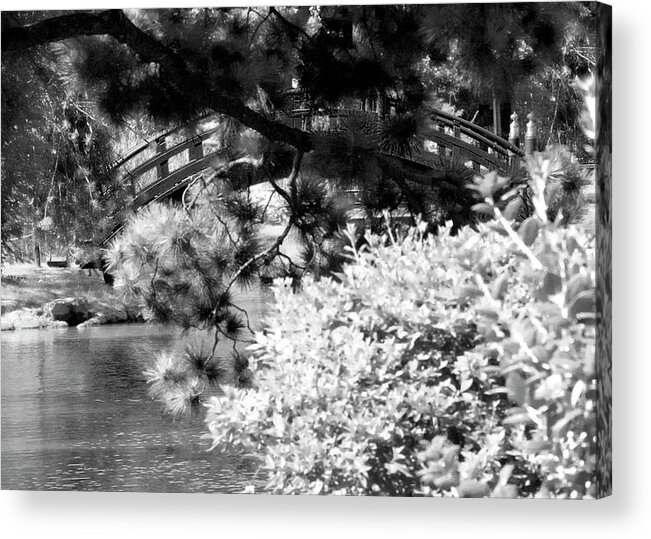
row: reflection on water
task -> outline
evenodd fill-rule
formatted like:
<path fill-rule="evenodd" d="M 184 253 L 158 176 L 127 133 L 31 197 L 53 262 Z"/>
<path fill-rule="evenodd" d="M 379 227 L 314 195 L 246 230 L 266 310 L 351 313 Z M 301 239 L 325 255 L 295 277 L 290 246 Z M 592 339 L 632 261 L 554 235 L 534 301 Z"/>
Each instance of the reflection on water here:
<path fill-rule="evenodd" d="M 178 492 L 240 492 L 253 478 L 256 464 L 242 456 L 206 451 L 210 443 L 200 437 L 205 431 L 202 415 L 175 420 L 164 415 L 160 406 L 148 398 L 142 373 L 159 351 L 182 347 L 186 339 L 179 331 L 141 324 L 91 327 L 87 329 L 26 330 L 2 333 L 1 410 L 2 421 L 1 472 L 2 489 L 19 490 L 80 490 Z M 260 320 L 262 308 L 269 295 L 259 293 L 243 295 L 240 304 L 248 310 L 253 326 Z M 228 354 L 230 349 L 226 344 L 222 353 Z"/>

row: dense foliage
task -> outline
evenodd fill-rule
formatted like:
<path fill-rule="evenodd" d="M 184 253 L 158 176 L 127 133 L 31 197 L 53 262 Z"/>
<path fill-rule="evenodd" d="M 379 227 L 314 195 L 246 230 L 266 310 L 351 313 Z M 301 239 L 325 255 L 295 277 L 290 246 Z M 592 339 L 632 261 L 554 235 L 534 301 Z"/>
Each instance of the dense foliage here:
<path fill-rule="evenodd" d="M 523 223 L 517 232 L 496 207 L 492 195 L 505 180 L 490 174 L 476 186 L 484 201 L 477 209 L 497 217 L 476 231 L 466 227 L 453 236 L 447 228 L 434 237 L 415 230 L 402 238 L 370 236 L 367 248 L 350 251 L 351 261 L 337 277 L 305 282 L 299 294 L 286 281 L 275 284 L 275 302 L 264 331 L 256 333 L 249 360 L 255 375 L 255 389 L 224 388 L 224 395 L 209 401 L 208 423 L 214 447 L 236 446 L 261 457 L 268 480 L 265 488 L 272 492 L 407 495 L 589 497 L 594 486 L 595 430 L 593 400 L 595 389 L 594 340 L 594 240 L 578 227 L 561 228 L 548 220 L 544 197 L 535 197 L 536 215 Z"/>
<path fill-rule="evenodd" d="M 23 54 L 2 52 L 2 252 L 20 258 L 31 255 L 32 247 L 39 246 L 43 253 L 67 254 L 68 249 L 92 244 L 97 231 L 96 222 L 104 211 L 102 194 L 112 182 L 112 177 L 106 168 L 112 157 L 110 131 L 97 115 L 94 105 L 75 82 L 68 80 L 61 71 L 60 58 L 66 51 L 55 43 L 36 50 L 32 49 Z M 3 26 L 7 23 L 32 22 L 40 17 L 37 13 L 3 13 Z"/>
<path fill-rule="evenodd" d="M 119 241 L 115 241 L 106 252 L 108 270 L 115 275 L 115 287 L 128 296 L 144 300 L 151 322 L 215 332 L 212 350 L 190 344 L 182 358 L 165 353 L 148 374 L 152 395 L 165 403 L 167 409 L 174 413 L 184 412 L 200 404 L 204 389 L 224 380 L 246 384 L 246 374 L 233 377 L 233 368 L 237 363 L 237 355 L 229 362 L 214 355 L 217 344 L 224 338 L 236 342 L 244 338 L 243 331 L 249 327 L 247 313 L 237 306 L 234 296 L 234 285 L 249 285 L 259 269 L 256 257 L 263 263 L 264 249 L 258 244 L 256 216 L 260 209 L 243 198 L 231 197 L 224 203 L 215 202 L 196 208 L 191 212 L 165 205 L 152 205 L 133 217 Z M 245 367 L 237 369 L 237 375 L 241 374 Z"/>
<path fill-rule="evenodd" d="M 304 171 L 337 183 L 342 189 L 361 188 L 368 194 L 368 208 L 381 211 L 401 203 L 410 213 L 436 225 L 451 218 L 457 227 L 470 221 L 462 174 L 455 177 L 457 192 L 451 194 L 435 169 L 431 174 L 380 153 L 409 156 L 419 152 L 432 98 L 449 103 L 453 94 L 465 96 L 459 109 L 469 119 L 497 102 L 539 110 L 550 140 L 568 143 L 580 106 L 569 84 L 575 75 L 583 75 L 591 63 L 594 8 L 588 3 L 521 4 L 270 7 L 58 12 L 3 14 L 3 140 L 26 139 L 4 149 L 7 218 L 4 239 L 25 229 L 13 208 L 30 203 L 39 208 L 31 220 L 36 234 L 50 223 L 47 216 L 62 224 L 55 229 L 63 244 L 75 235 L 61 229 L 65 222 L 87 240 L 92 222 L 107 223 L 73 208 L 96 208 L 104 180 L 96 164 L 102 160 L 100 129 L 70 90 L 81 84 L 104 113 L 123 131 L 125 120 L 146 118 L 158 126 L 184 122 L 206 112 L 221 113 L 235 130 L 254 129 L 266 139 L 257 173 L 263 173 L 276 154 L 295 150 L 304 155 Z M 282 112 L 291 107 L 287 92 L 295 77 L 307 96 L 304 105 L 315 114 L 332 107 L 358 107 L 360 102 L 373 105 L 382 121 L 372 133 L 350 122 L 332 133 L 315 133 L 314 125 L 290 129 Z M 61 124 L 61 110 L 51 112 L 62 102 L 92 129 L 95 151 L 80 156 L 48 186 L 42 170 L 60 167 L 57 137 L 51 130 Z M 9 120 L 20 107 L 10 99 L 16 80 L 29 79 L 30 101 L 40 105 L 31 115 L 48 119 L 40 123 Z M 48 79 L 40 85 L 30 66 L 34 59 Z M 20 157 L 32 143 L 38 155 L 27 163 Z M 51 215 L 52 198 L 61 209 L 61 218 Z M 550 91 L 555 103 L 551 111 L 544 99 Z M 490 126 L 491 120 L 480 114 L 477 123 Z M 532 89 L 537 89 L 535 105 L 521 96 L 533 96 Z M 111 209 L 125 204 L 111 200 Z M 235 161 L 243 155 L 229 155 Z"/>
<path fill-rule="evenodd" d="M 263 241 L 260 232 L 262 217 L 265 210 L 247 191 L 237 192 L 229 188 L 230 182 L 214 180 L 209 189 L 194 192 L 195 202 L 181 207 L 168 204 L 151 204 L 130 218 L 122 234 L 105 251 L 108 271 L 114 276 L 116 288 L 128 296 L 143 300 L 152 322 L 213 332 L 213 349 L 198 349 L 191 344 L 183 358 L 164 355 L 148 375 L 154 397 L 162 401 L 169 412 L 180 413 L 199 406 L 205 397 L 204 391 L 219 382 L 234 382 L 240 385 L 248 385 L 247 363 L 236 354 L 227 361 L 215 353 L 218 343 L 224 340 L 234 343 L 251 340 L 248 313 L 238 305 L 237 292 L 259 281 L 269 281 L 278 276 L 291 276 L 297 287 L 309 267 L 314 275 L 329 274 L 340 269 L 345 257 L 343 253 L 344 241 L 339 231 L 346 224 L 346 207 L 330 195 L 322 184 L 309 178 L 290 180 L 287 191 L 277 188 L 287 197 L 283 201 L 283 231 L 276 238 Z M 280 249 L 290 232 L 303 248 L 292 258 Z"/>

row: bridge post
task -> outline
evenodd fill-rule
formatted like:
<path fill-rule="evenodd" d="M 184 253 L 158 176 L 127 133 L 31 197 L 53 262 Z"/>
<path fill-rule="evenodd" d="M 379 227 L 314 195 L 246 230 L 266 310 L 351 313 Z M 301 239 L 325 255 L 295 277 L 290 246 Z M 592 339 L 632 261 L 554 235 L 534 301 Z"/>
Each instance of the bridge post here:
<path fill-rule="evenodd" d="M 519 117 L 515 110 L 510 117 L 511 119 L 509 135 L 509 142 L 516 147 L 520 148 L 520 126 L 518 121 Z M 511 160 L 511 165 L 515 168 L 519 168 L 519 163 L 520 159 L 518 155 L 514 153 L 510 153 Z"/>
<path fill-rule="evenodd" d="M 531 112 L 527 115 L 528 121 L 526 125 L 525 140 L 525 155 L 529 156 L 533 154 L 537 149 L 537 128 L 535 120 L 535 116 L 533 112 Z"/>
<path fill-rule="evenodd" d="M 136 178 L 132 175 L 130 171 L 126 171 L 126 178 L 128 179 L 129 183 L 130 193 L 133 198 L 137 197 L 136 196 Z"/>
<path fill-rule="evenodd" d="M 461 139 L 461 132 L 459 122 L 455 121 L 454 123 L 453 130 L 454 137 L 457 139 Z M 452 153 L 453 157 L 455 157 L 459 155 L 459 151 L 457 147 L 452 148 Z"/>
<path fill-rule="evenodd" d="M 381 119 L 384 118 L 386 110 L 386 98 L 383 94 L 378 91 L 377 90 L 376 97 L 377 95 L 376 112 Z"/>
<path fill-rule="evenodd" d="M 203 144 L 202 140 L 200 136 L 196 135 L 191 142 L 192 143 L 189 149 L 189 162 L 199 159 L 203 157 Z"/>
<path fill-rule="evenodd" d="M 442 142 L 437 142 L 438 149 L 438 153 L 441 157 L 445 158 L 447 153 L 445 144 L 440 143 Z M 445 126 L 440 122 L 438 122 L 438 129 L 441 133 L 445 133 Z"/>
<path fill-rule="evenodd" d="M 169 174 L 169 166 L 167 161 L 161 161 L 160 164 L 156 165 L 157 177 L 159 179 L 165 177 Z M 160 154 L 166 151 L 166 140 L 164 135 L 156 139 L 156 153 Z"/>
<path fill-rule="evenodd" d="M 518 122 L 519 118 L 518 114 L 514 111 L 509 118 L 512 120 L 510 124 L 509 138 L 509 142 L 518 148 L 520 145 L 520 127 Z"/>

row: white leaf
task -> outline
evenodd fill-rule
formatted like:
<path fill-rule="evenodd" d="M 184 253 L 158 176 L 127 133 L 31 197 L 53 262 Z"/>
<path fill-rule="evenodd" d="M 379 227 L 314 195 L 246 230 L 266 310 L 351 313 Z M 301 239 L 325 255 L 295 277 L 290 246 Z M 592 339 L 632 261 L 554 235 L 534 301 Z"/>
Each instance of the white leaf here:
<path fill-rule="evenodd" d="M 461 382 L 460 388 L 460 392 L 462 393 L 466 391 L 472 386 L 473 381 L 472 377 L 467 379 Z"/>
<path fill-rule="evenodd" d="M 313 487 L 312 488 L 312 494 L 318 495 L 322 492 L 324 484 L 322 480 L 316 480 Z"/>
<path fill-rule="evenodd" d="M 580 379 L 574 386 L 571 395 L 570 399 L 572 406 L 576 406 L 582 394 L 585 387 L 585 383 Z"/>
<path fill-rule="evenodd" d="M 274 426 L 278 434 L 278 436 L 283 436 L 284 434 L 285 428 L 285 424 L 281 415 L 276 413 L 277 414 L 274 414 L 272 419 L 273 423 Z"/>

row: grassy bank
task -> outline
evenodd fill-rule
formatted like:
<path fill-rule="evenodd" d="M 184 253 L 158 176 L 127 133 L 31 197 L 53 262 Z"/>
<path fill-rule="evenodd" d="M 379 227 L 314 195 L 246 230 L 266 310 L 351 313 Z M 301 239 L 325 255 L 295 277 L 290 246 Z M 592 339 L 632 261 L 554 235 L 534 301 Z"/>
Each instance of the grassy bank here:
<path fill-rule="evenodd" d="M 14 309 L 33 308 L 39 308 L 53 300 L 71 297 L 84 297 L 91 303 L 108 303 L 121 302 L 121 296 L 118 291 L 105 284 L 101 272 L 94 270 L 90 271 L 73 268 L 51 268 L 44 264 L 39 268 L 32 264 L 8 264 L 2 268 L 1 291 L 2 302 L 15 302 Z M 265 225 L 261 231 L 261 239 L 264 245 L 271 244 L 284 229 L 284 225 Z M 299 249 L 297 238 L 292 234 L 286 240 L 281 250 L 290 256 L 296 257 Z"/>
<path fill-rule="evenodd" d="M 110 303 L 120 301 L 118 293 L 111 287 L 105 284 L 101 272 L 95 271 L 81 270 L 73 268 L 51 268 L 45 265 L 39 267 L 29 264 L 11 264 L 2 268 L 2 301 L 16 301 L 16 308 L 38 308 L 51 301 L 62 298 L 73 297 L 83 297 L 92 302 L 98 301 Z"/>

